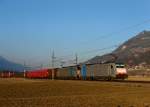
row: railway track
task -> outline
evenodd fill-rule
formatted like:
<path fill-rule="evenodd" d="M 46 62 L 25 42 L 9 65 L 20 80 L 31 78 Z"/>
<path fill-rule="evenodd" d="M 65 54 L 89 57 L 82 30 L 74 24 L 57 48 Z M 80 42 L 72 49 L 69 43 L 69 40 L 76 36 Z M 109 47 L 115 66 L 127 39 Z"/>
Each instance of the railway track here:
<path fill-rule="evenodd" d="M 104 80 L 101 79 L 97 80 L 83 80 L 86 81 L 94 81 L 107 82 L 117 82 L 120 83 L 118 82 L 123 83 L 141 83 L 150 84 L 150 81 L 138 80 Z M 82 80 L 78 80 L 76 81 L 80 81 Z"/>
<path fill-rule="evenodd" d="M 150 81 L 143 81 L 139 80 L 141 81 L 131 80 L 114 80 L 111 82 L 115 82 L 126 83 L 145 83 L 143 84 L 147 83 L 145 84 L 150 84 Z"/>
<path fill-rule="evenodd" d="M 112 82 L 125 83 L 139 83 L 150 84 L 150 81 L 146 81 L 138 80 L 109 80 L 111 81 L 107 80 L 83 80 L 83 81 L 95 81 L 106 82 Z M 77 81 L 82 81 L 77 79 L 73 79 Z"/>

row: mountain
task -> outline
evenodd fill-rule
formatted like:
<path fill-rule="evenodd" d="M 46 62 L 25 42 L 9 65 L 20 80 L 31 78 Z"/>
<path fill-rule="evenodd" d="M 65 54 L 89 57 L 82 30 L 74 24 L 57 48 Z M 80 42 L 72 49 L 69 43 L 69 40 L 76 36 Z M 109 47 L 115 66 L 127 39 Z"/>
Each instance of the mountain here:
<path fill-rule="evenodd" d="M 112 53 L 106 54 L 102 56 L 97 56 L 87 61 L 86 63 L 103 63 L 112 62 L 121 63 L 119 62 L 124 63 L 130 65 L 138 65 L 143 64 L 150 65 L 150 31 L 145 31 L 141 32 L 134 37 L 130 39 L 121 45 L 115 50 Z"/>
<path fill-rule="evenodd" d="M 9 61 L 1 56 L 0 57 L 0 70 L 6 70 L 19 71 L 23 71 L 24 70 L 24 66 L 20 64 L 19 64 Z"/>

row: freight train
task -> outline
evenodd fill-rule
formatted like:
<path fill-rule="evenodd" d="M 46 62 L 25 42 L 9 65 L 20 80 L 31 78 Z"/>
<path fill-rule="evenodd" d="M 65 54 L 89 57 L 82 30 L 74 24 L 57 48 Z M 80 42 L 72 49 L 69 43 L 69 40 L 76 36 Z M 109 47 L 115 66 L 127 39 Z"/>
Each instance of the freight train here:
<path fill-rule="evenodd" d="M 46 69 L 30 71 L 28 71 L 25 73 L 25 77 L 28 78 L 39 78 L 56 79 L 61 79 L 66 80 L 71 79 L 88 80 L 101 80 L 99 79 L 105 80 L 122 79 L 126 79 L 128 77 L 127 72 L 127 71 L 124 64 L 106 63 L 108 64 L 85 64 L 73 66 L 61 67 L 63 68 Z"/>
<path fill-rule="evenodd" d="M 25 73 L 24 72 L 20 72 L 7 70 L 1 70 L 0 73 L 0 78 L 24 78 L 25 77 Z"/>

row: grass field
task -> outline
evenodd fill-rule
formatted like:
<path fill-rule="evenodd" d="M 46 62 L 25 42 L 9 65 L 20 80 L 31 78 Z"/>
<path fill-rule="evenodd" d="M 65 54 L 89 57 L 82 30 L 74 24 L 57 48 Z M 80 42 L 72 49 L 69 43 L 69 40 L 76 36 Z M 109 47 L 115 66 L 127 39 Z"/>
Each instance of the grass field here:
<path fill-rule="evenodd" d="M 149 76 L 145 77 L 147 76 L 129 76 L 127 80 L 140 81 L 150 81 L 150 77 Z"/>
<path fill-rule="evenodd" d="M 77 81 L 49 80 L 36 80 L 14 79 L 0 79 L 0 107 L 150 107 L 150 84 L 130 83 L 120 83 L 110 82 L 90 81 Z"/>

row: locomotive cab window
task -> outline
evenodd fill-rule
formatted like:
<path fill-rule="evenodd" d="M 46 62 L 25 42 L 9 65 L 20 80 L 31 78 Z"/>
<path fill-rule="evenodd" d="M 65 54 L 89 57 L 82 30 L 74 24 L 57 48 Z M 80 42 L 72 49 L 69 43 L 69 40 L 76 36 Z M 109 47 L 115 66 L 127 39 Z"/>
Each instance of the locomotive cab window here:
<path fill-rule="evenodd" d="M 125 68 L 125 65 L 121 64 L 116 64 L 116 68 Z"/>

